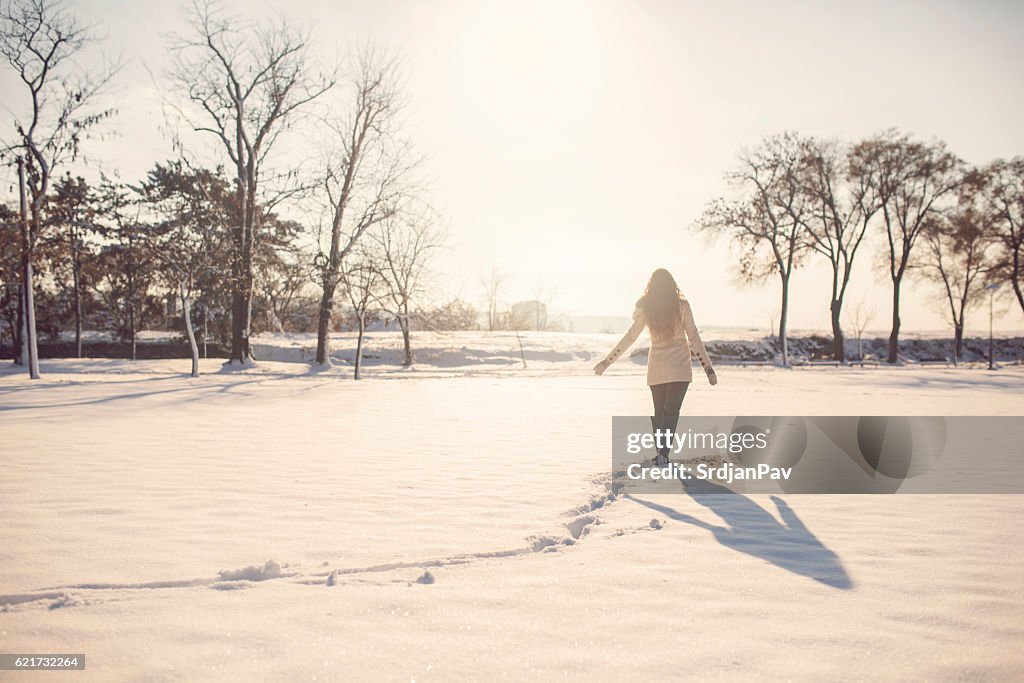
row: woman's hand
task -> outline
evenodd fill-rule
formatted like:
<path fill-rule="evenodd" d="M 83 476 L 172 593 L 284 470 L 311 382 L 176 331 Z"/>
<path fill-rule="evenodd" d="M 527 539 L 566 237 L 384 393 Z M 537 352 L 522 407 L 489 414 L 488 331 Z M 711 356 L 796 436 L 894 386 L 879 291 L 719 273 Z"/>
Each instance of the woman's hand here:
<path fill-rule="evenodd" d="M 606 360 L 602 360 L 594 366 L 593 370 L 596 375 L 602 375 L 611 363 Z"/>
<path fill-rule="evenodd" d="M 716 371 L 712 368 L 707 368 L 706 372 L 710 385 L 715 386 L 718 381 Z"/>

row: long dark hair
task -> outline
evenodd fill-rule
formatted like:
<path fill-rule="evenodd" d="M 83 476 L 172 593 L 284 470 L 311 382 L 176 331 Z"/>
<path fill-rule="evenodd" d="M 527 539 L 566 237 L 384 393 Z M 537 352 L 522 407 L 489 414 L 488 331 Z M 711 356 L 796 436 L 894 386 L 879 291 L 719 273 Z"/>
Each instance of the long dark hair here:
<path fill-rule="evenodd" d="M 680 305 L 681 295 L 677 284 L 672 275 L 666 269 L 660 268 L 652 273 L 641 301 L 641 305 L 652 336 L 662 339 L 673 338 L 681 326 L 681 309 Z"/>

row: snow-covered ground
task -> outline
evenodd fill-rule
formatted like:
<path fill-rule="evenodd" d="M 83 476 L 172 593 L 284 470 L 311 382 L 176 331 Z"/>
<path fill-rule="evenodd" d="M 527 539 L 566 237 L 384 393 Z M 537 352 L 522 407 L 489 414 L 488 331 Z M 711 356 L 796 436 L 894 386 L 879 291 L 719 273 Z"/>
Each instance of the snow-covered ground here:
<path fill-rule="evenodd" d="M 488 331 L 469 330 L 465 331 L 414 331 L 412 346 L 418 370 L 454 374 L 492 373 L 503 368 L 517 372 L 525 369 L 560 373 L 586 371 L 621 339 L 621 333 L 584 333 Z M 701 332 L 711 357 L 719 364 L 781 364 L 781 350 L 776 338 L 765 330 L 709 327 Z M 309 333 L 263 333 L 252 338 L 252 354 L 260 361 L 309 363 L 316 357 L 317 337 Z M 908 364 L 951 362 L 954 344 L 948 332 L 912 331 L 901 334 L 901 362 Z M 404 362 L 402 335 L 393 329 L 373 329 L 365 335 L 363 351 L 364 366 L 373 372 L 397 370 Z M 833 355 L 831 332 L 795 330 L 789 336 L 788 351 L 791 364 L 824 361 L 829 362 Z M 148 330 L 138 333 L 138 358 L 187 357 L 190 352 L 181 332 Z M 860 343 L 852 336 L 846 340 L 846 357 L 875 363 L 887 356 L 888 333 L 876 331 L 864 334 Z M 88 330 L 84 335 L 83 356 L 102 358 L 131 356 L 130 344 L 115 340 L 108 334 Z M 999 363 L 1024 363 L 1024 332 L 1001 332 L 994 337 L 993 355 Z M 331 334 L 331 357 L 334 365 L 351 367 L 355 361 L 356 334 L 349 331 Z M 963 341 L 960 359 L 963 363 L 988 365 L 989 338 L 968 333 Z M 59 343 L 45 338 L 39 346 L 42 358 L 74 356 L 74 348 L 66 337 Z M 650 340 L 643 334 L 626 361 L 638 366 L 645 363 Z M 211 340 L 211 355 L 224 350 Z"/>
<path fill-rule="evenodd" d="M 621 334 L 598 333 L 574 334 L 551 332 L 484 332 L 480 331 L 422 332 L 413 334 L 413 349 L 419 371 L 475 374 L 506 369 L 518 374 L 525 369 L 532 372 L 585 373 L 620 340 Z M 711 329 L 704 334 L 704 340 L 715 363 L 732 364 L 776 362 L 780 359 L 775 339 L 756 332 Z M 253 355 L 258 359 L 283 362 L 310 363 L 315 357 L 317 344 L 315 334 L 261 334 L 252 340 Z M 373 371 L 398 369 L 404 359 L 401 334 L 393 331 L 377 331 L 366 334 L 363 350 L 364 365 Z M 907 333 L 901 341 L 901 355 L 906 363 L 932 362 L 953 357 L 950 338 L 926 333 Z M 832 358 L 831 336 L 794 336 L 789 341 L 790 357 L 795 364 L 818 358 Z M 355 333 L 336 333 L 331 336 L 331 358 L 336 366 L 351 367 L 355 361 L 356 338 Z M 997 361 L 1019 363 L 1024 359 L 1024 339 L 1020 336 L 1000 336 L 994 342 L 994 355 Z M 963 358 L 969 363 L 987 363 L 988 340 L 968 336 L 964 341 Z M 885 358 L 888 338 L 864 336 L 862 350 L 866 358 Z M 650 339 L 644 333 L 621 364 L 645 365 Z M 845 345 L 850 358 L 860 358 L 856 339 L 849 339 Z"/>
<path fill-rule="evenodd" d="M 0 376 L 0 652 L 85 652 L 88 668 L 77 674 L 6 674 L 12 680 L 355 680 L 566 679 L 1007 680 L 1024 678 L 1024 588 L 1019 523 L 1024 507 L 1021 496 L 688 496 L 611 497 L 608 492 L 611 416 L 648 413 L 642 364 L 622 361 L 601 378 L 589 375 L 589 341 L 575 351 L 571 363 L 531 345 L 527 364 L 441 363 L 404 370 L 374 366 L 364 382 L 351 381 L 348 367 L 313 373 L 305 364 L 264 361 L 246 372 L 220 373 L 218 361 L 203 361 L 204 377 L 187 379 L 187 361 L 43 361 L 44 379 L 33 383 L 5 365 Z M 719 387 L 696 382 L 683 407 L 688 414 L 843 414 L 1024 415 L 1024 367 L 989 371 L 967 368 L 721 368 Z"/>

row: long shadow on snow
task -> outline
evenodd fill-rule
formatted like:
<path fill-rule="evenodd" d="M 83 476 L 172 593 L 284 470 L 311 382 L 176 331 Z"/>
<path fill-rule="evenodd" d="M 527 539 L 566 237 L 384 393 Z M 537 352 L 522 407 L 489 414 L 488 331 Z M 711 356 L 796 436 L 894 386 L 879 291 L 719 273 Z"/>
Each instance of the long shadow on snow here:
<path fill-rule="evenodd" d="M 837 555 L 825 546 L 807 528 L 788 504 L 777 496 L 771 496 L 785 524 L 780 523 L 772 514 L 747 497 L 706 481 L 686 481 L 683 487 L 695 501 L 715 513 L 726 525 L 716 525 L 662 505 L 628 495 L 629 499 L 676 520 L 688 523 L 711 532 L 719 543 L 734 550 L 762 559 L 790 572 L 810 578 L 829 586 L 845 590 L 853 589 L 854 583 Z"/>

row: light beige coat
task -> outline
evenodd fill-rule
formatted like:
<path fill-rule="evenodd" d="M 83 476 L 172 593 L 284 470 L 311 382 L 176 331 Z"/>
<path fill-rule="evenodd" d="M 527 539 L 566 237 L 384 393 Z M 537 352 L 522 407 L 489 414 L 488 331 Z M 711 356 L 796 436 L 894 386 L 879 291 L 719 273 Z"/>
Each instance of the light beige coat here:
<path fill-rule="evenodd" d="M 653 385 L 671 382 L 692 382 L 691 355 L 695 355 L 706 372 L 713 367 L 699 334 L 693 318 L 691 307 L 685 298 L 680 298 L 681 326 L 670 339 L 657 339 L 652 335 L 650 351 L 648 357 L 647 384 Z M 647 325 L 642 305 L 642 301 L 638 301 L 633 314 L 633 324 L 604 360 L 609 364 L 618 359 L 637 339 Z"/>

